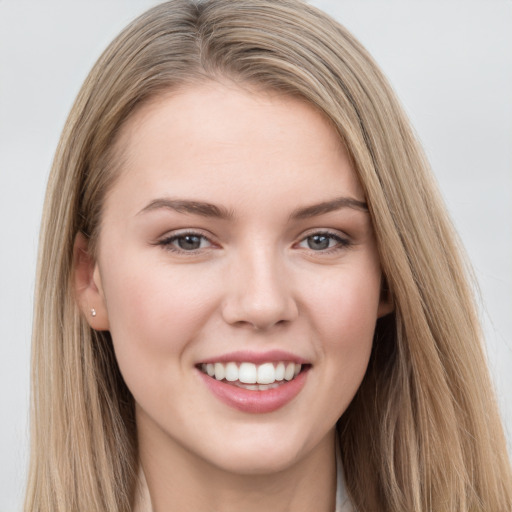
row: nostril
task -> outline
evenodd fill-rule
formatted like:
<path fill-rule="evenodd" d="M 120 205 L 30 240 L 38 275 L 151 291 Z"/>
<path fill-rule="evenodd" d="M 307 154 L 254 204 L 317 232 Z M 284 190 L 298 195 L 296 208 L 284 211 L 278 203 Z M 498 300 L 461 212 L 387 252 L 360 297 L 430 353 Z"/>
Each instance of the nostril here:
<path fill-rule="evenodd" d="M 222 313 L 225 321 L 233 326 L 244 327 L 248 326 L 257 330 L 266 330 L 273 327 L 286 325 L 295 319 L 298 315 L 298 309 L 294 301 L 291 297 L 284 297 L 280 300 L 270 300 L 265 302 L 252 300 L 248 297 L 237 298 L 232 296 L 224 305 Z"/>

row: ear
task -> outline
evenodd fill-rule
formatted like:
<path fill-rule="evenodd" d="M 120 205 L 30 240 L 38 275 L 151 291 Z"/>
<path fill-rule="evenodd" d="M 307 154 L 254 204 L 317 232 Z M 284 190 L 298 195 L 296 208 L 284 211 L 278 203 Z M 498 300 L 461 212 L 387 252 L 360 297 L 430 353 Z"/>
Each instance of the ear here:
<path fill-rule="evenodd" d="M 75 299 L 84 316 L 92 328 L 100 331 L 109 330 L 109 325 L 107 309 L 98 265 L 91 256 L 88 249 L 88 241 L 82 233 L 78 233 L 75 239 L 73 253 L 73 274 Z"/>
<path fill-rule="evenodd" d="M 382 278 L 381 288 L 380 299 L 377 313 L 379 318 L 384 317 L 395 310 L 393 298 L 388 286 L 387 281 L 385 277 Z"/>

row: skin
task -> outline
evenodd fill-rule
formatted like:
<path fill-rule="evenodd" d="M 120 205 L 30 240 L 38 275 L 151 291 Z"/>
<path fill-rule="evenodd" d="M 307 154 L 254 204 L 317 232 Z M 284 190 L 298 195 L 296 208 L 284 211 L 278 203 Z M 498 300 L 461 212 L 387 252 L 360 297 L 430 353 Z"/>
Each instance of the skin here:
<path fill-rule="evenodd" d="M 381 271 L 369 214 L 364 208 L 346 206 L 293 218 L 297 210 L 344 197 L 364 203 L 364 194 L 342 144 L 328 121 L 306 102 L 273 93 L 244 89 L 231 84 L 209 83 L 166 94 L 139 109 L 123 127 L 118 148 L 124 158 L 121 174 L 106 197 L 96 260 L 88 255 L 85 240 L 76 238 L 76 281 L 79 302 L 94 329 L 111 331 L 119 367 L 135 399 L 140 456 L 155 511 L 208 510 L 333 511 L 336 469 L 334 455 L 335 424 L 349 404 L 361 382 L 368 364 L 376 319 L 390 311 L 390 304 L 381 299 Z M 205 385 L 196 364 L 240 349 L 259 353 L 274 349 L 286 350 L 310 363 L 304 386 L 295 398 L 274 412 L 258 414 L 239 411 L 220 401 Z M 164 206 L 161 200 L 204 201 L 223 210 L 227 218 L 175 210 Z M 192 232 L 199 236 L 199 248 L 183 250 L 184 239 L 175 236 Z"/>

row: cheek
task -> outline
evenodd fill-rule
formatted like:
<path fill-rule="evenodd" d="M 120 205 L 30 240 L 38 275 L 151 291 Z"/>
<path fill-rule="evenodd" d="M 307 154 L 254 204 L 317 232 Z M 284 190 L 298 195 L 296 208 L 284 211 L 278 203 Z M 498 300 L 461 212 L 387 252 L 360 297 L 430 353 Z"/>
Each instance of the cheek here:
<path fill-rule="evenodd" d="M 214 281 L 201 279 L 197 274 L 193 279 L 185 269 L 170 269 L 168 265 L 149 265 L 145 262 L 134 260 L 121 260 L 110 266 L 108 275 L 103 280 L 111 333 L 118 362 L 125 378 L 129 381 L 129 374 L 150 376 L 157 374 L 156 369 L 179 371 L 183 360 L 181 356 L 197 338 L 202 327 L 215 308 Z"/>
<path fill-rule="evenodd" d="M 379 303 L 380 291 L 380 273 L 367 268 L 359 272 L 353 269 L 349 272 L 334 272 L 330 279 L 326 279 L 322 286 L 317 286 L 316 292 L 310 296 L 311 317 L 314 322 L 314 328 L 318 335 L 319 344 L 318 348 L 324 362 L 325 380 L 330 390 L 325 396 L 332 400 L 332 414 L 335 419 L 342 414 L 354 396 L 364 376 L 371 353 Z"/>
<path fill-rule="evenodd" d="M 319 282 L 310 283 L 308 287 L 310 291 L 308 299 L 309 309 L 314 312 L 311 316 L 315 319 L 316 327 L 328 337 L 329 341 L 340 347 L 354 345 L 359 345 L 356 340 L 363 341 L 372 337 L 378 314 L 380 295 L 380 271 L 373 266 L 366 265 L 361 268 L 334 269 Z"/>

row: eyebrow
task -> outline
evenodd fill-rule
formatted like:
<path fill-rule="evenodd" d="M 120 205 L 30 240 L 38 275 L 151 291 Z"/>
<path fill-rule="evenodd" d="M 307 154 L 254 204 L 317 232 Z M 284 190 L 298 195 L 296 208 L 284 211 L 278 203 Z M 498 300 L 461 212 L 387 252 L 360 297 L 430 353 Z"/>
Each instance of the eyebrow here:
<path fill-rule="evenodd" d="M 159 198 L 152 201 L 140 211 L 139 211 L 137 215 L 160 209 L 168 209 L 173 210 L 179 213 L 185 213 L 203 216 L 224 219 L 230 219 L 233 217 L 233 213 L 221 206 L 217 206 L 207 202 L 187 200 L 164 198 Z"/>
<path fill-rule="evenodd" d="M 290 216 L 290 219 L 294 219 L 296 220 L 309 218 L 339 210 L 343 208 L 350 208 L 365 212 L 368 212 L 368 208 L 367 203 L 350 197 L 339 197 L 334 199 L 295 210 Z"/>
<path fill-rule="evenodd" d="M 233 212 L 223 207 L 206 202 L 190 200 L 163 198 L 158 198 L 150 202 L 150 203 L 137 213 L 137 215 L 160 209 L 169 209 L 179 213 L 183 213 L 223 219 L 230 219 L 234 218 Z M 289 218 L 294 220 L 298 220 L 312 217 L 328 213 L 344 208 L 350 208 L 365 212 L 368 212 L 367 204 L 354 198 L 346 197 L 338 197 L 338 198 L 298 209 L 292 212 Z"/>

